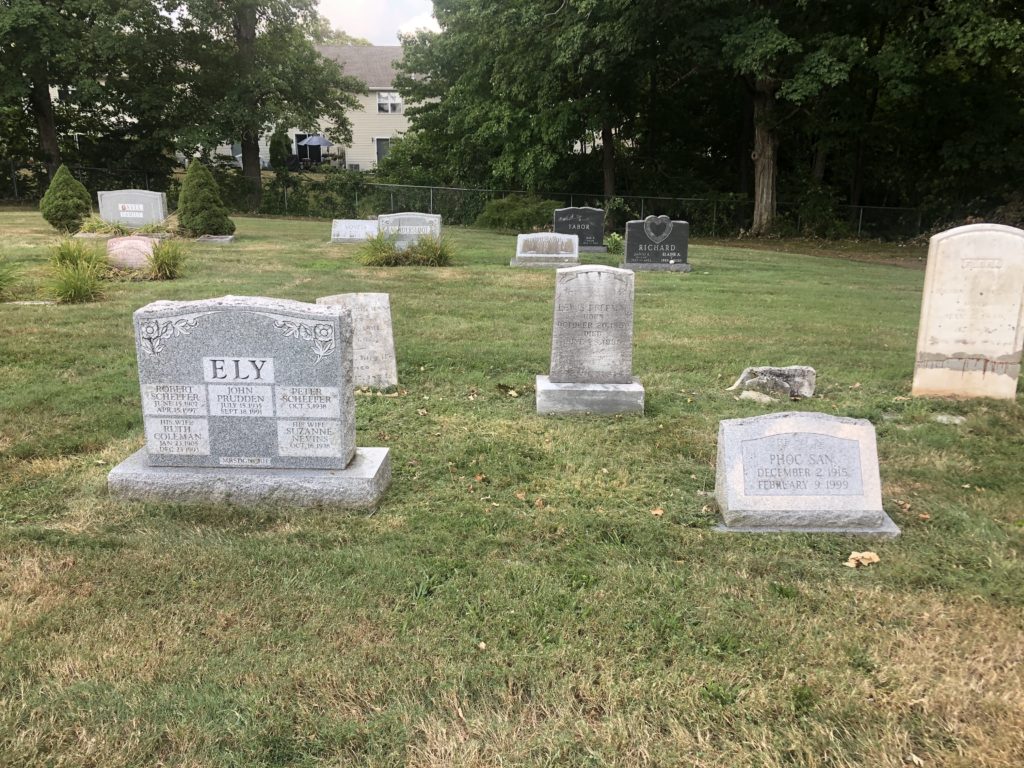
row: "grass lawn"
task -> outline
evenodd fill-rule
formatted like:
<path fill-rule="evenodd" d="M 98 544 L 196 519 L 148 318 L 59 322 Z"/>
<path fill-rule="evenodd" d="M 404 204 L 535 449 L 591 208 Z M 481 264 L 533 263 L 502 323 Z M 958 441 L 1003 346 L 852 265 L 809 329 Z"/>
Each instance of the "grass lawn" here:
<path fill-rule="evenodd" d="M 450 227 L 457 263 L 453 268 L 368 269 L 357 265 L 354 246 L 331 246 L 327 222 L 239 219 L 236 245 L 196 247 L 183 280 L 111 283 L 102 302 L 84 305 L 0 305 L 0 766 L 745 766 L 1024 766 L 1024 416 L 1018 403 L 909 399 L 923 271 L 841 258 L 698 244 L 691 248 L 692 275 L 637 273 L 634 370 L 647 389 L 645 417 L 555 418 L 535 415 L 532 382 L 549 364 L 554 272 L 509 269 L 515 238 Z M 144 443 L 130 313 L 148 301 L 243 294 L 303 300 L 351 290 L 390 292 L 401 386 L 398 397 L 357 397 L 357 445 L 392 448 L 394 484 L 375 514 L 260 508 L 246 510 L 116 502 L 105 494 L 106 472 Z M 718 420 L 792 408 L 867 418 L 877 425 L 885 507 L 904 535 L 884 543 L 837 535 L 716 535 L 712 497 Z M 22 269 L 18 298 L 40 298 L 52 232 L 35 212 L 0 213 L 0 252 Z M 819 394 L 811 400 L 764 407 L 724 391 L 745 366 L 807 364 L 818 370 Z M 842 566 L 851 551 L 871 548 L 882 562 L 858 571 Z M 966 416 L 961 426 L 936 423 L 938 413 Z"/>

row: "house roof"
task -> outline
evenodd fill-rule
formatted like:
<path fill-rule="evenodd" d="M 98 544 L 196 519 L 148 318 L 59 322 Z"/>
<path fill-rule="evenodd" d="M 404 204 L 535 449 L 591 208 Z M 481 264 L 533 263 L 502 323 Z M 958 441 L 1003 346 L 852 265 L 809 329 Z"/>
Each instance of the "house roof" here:
<path fill-rule="evenodd" d="M 396 74 L 395 66 L 402 56 L 402 46 L 381 46 L 321 45 L 316 48 L 323 55 L 343 65 L 344 74 L 356 77 L 366 83 L 369 88 L 392 88 Z"/>

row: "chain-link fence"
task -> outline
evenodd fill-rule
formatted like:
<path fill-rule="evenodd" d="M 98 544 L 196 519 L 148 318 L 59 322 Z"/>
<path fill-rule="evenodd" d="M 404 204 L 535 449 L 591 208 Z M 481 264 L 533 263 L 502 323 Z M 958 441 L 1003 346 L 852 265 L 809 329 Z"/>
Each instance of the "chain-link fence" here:
<path fill-rule="evenodd" d="M 280 175 L 265 172 L 259 205 L 254 204 L 249 183 L 236 169 L 214 168 L 224 201 L 233 212 L 320 218 L 368 218 L 385 212 L 416 211 L 440 214 L 446 223 L 472 225 L 489 201 L 511 195 L 526 195 L 525 191 L 377 183 L 363 173 L 340 170 Z M 753 218 L 753 202 L 740 196 L 686 197 L 621 195 L 606 201 L 603 195 L 555 191 L 538 194 L 563 206 L 591 206 L 607 210 L 609 229 L 621 232 L 626 221 L 652 215 L 665 215 L 689 222 L 694 237 L 730 237 L 750 228 Z M 778 206 L 778 227 L 780 234 L 892 239 L 909 239 L 925 232 L 930 223 L 918 208 L 830 205 L 825 212 L 796 203 L 782 202 Z M 41 167 L 0 160 L 0 202 L 35 203 L 45 190 L 46 171 Z M 70 170 L 93 194 L 102 189 L 165 187 L 168 178 L 139 170 L 70 166 Z M 181 176 L 172 177 L 167 195 L 172 209 L 176 207 Z"/>

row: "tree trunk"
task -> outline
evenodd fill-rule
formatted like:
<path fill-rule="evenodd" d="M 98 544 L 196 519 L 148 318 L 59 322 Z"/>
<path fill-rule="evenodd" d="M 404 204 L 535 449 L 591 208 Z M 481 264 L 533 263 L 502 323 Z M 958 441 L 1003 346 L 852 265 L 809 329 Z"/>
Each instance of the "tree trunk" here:
<path fill-rule="evenodd" d="M 604 122 L 602 126 L 602 150 L 603 172 L 603 190 L 605 199 L 610 200 L 615 195 L 615 163 L 614 136 L 610 123 Z"/>
<path fill-rule="evenodd" d="M 823 184 L 826 169 L 827 155 L 827 147 L 824 140 L 819 140 L 816 145 L 812 169 L 812 179 L 819 185 Z"/>
<path fill-rule="evenodd" d="M 239 57 L 239 76 L 242 83 L 248 84 L 252 82 L 256 67 L 256 43 L 257 5 L 253 3 L 243 3 L 236 11 L 234 28 Z M 242 165 L 244 177 L 248 183 L 249 191 L 249 203 L 252 210 L 258 210 L 261 201 L 262 187 L 262 178 L 259 151 L 259 125 L 252 131 L 243 131 L 243 135 L 239 137 L 242 151 Z M 258 114 L 257 104 L 252 104 L 252 114 Z"/>
<path fill-rule="evenodd" d="M 753 190 L 750 169 L 751 164 L 748 159 L 748 152 L 754 141 L 754 126 L 753 91 L 747 86 L 745 81 L 739 80 L 743 84 L 742 125 L 736 155 L 739 161 L 737 171 L 737 192 L 744 195 L 753 195 Z"/>
<path fill-rule="evenodd" d="M 55 122 L 55 115 L 45 72 L 37 72 L 33 78 L 31 94 L 32 111 L 36 119 L 43 162 L 46 166 L 49 177 L 51 180 L 61 162 L 60 152 Z"/>
<path fill-rule="evenodd" d="M 752 156 L 754 163 L 754 210 L 751 234 L 758 236 L 769 234 L 774 228 L 777 210 L 776 191 L 778 138 L 774 122 L 775 98 L 775 86 L 766 80 L 758 80 L 754 96 L 754 149 Z"/>

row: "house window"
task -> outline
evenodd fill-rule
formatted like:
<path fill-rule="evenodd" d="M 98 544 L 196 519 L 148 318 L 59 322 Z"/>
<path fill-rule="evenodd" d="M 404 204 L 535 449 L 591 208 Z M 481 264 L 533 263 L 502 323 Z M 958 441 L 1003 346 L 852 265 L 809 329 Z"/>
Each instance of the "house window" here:
<path fill-rule="evenodd" d="M 360 170 L 360 166 L 357 162 L 353 164 L 348 164 L 348 170 L 353 171 L 358 171 Z"/>
<path fill-rule="evenodd" d="M 378 164 L 388 153 L 390 148 L 390 138 L 375 138 L 376 150 L 376 155 Z"/>
<path fill-rule="evenodd" d="M 402 113 L 402 101 L 401 96 L 398 92 L 392 91 L 387 92 L 377 92 L 378 113 L 393 113 L 398 114 Z"/>

